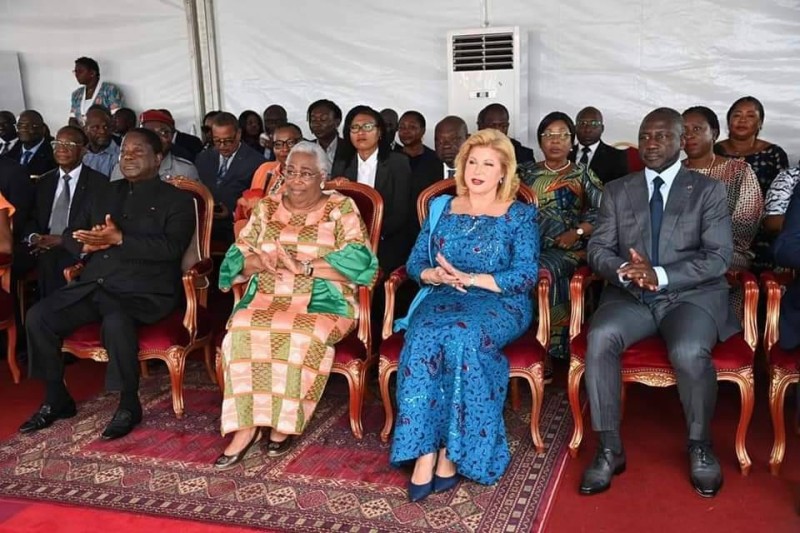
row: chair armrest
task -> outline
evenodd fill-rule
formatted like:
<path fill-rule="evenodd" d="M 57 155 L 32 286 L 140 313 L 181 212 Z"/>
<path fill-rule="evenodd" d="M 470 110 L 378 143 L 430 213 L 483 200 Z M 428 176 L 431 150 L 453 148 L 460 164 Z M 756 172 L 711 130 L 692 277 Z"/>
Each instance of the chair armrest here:
<path fill-rule="evenodd" d="M 539 342 L 546 352 L 549 352 L 551 339 L 550 326 L 550 292 L 553 281 L 552 274 L 545 268 L 540 268 L 538 274 L 538 279 L 536 287 L 536 293 L 539 319 L 536 337 Z"/>
<path fill-rule="evenodd" d="M 744 301 L 742 323 L 743 331 L 745 340 L 754 352 L 758 343 L 757 314 L 757 307 L 759 295 L 759 288 L 758 281 L 755 275 L 748 271 L 744 270 L 729 270 L 726 274 L 728 281 L 734 286 L 741 286 L 743 291 Z"/>
<path fill-rule="evenodd" d="M 67 267 L 63 270 L 63 274 L 65 278 L 68 283 L 77 279 L 80 275 L 85 266 L 85 263 L 81 261 L 71 266 Z"/>
<path fill-rule="evenodd" d="M 779 341 L 779 331 L 780 303 L 783 291 L 781 287 L 788 282 L 787 276 L 770 271 L 761 274 L 761 283 L 763 288 L 766 293 L 766 312 L 764 336 L 764 349 L 768 359 L 772 347 Z"/>
<path fill-rule="evenodd" d="M 580 334 L 585 317 L 585 295 L 587 289 L 596 278 L 589 267 L 585 265 L 577 268 L 570 282 L 569 295 L 571 311 L 570 320 L 570 341 Z"/>
<path fill-rule="evenodd" d="M 370 288 L 366 286 L 357 286 L 358 295 L 357 293 L 359 310 L 358 315 L 357 335 L 359 339 L 364 345 L 366 349 L 366 353 L 369 358 L 372 352 L 371 329 L 371 314 L 372 292 Z"/>
<path fill-rule="evenodd" d="M 385 308 L 382 334 L 382 338 L 385 339 L 391 336 L 394 319 L 394 312 L 395 298 L 397 291 L 402 284 L 410 280 L 405 266 L 401 266 L 391 273 L 384 283 L 385 293 Z"/>

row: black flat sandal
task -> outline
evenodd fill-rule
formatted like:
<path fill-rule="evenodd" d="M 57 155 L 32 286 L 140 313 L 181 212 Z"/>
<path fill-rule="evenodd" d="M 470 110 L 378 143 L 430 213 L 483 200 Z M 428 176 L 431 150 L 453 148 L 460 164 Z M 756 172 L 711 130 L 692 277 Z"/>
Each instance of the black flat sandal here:
<path fill-rule="evenodd" d="M 289 452 L 292 446 L 294 440 L 292 435 L 288 435 L 283 441 L 277 442 L 270 440 L 267 446 L 267 456 L 273 458 L 280 457 L 284 455 Z"/>
<path fill-rule="evenodd" d="M 238 453 L 230 455 L 221 454 L 216 460 L 214 464 L 215 469 L 221 471 L 227 470 L 234 467 L 243 460 L 243 459 L 255 444 L 260 441 L 261 435 L 261 430 L 258 429 L 248 444 Z"/>

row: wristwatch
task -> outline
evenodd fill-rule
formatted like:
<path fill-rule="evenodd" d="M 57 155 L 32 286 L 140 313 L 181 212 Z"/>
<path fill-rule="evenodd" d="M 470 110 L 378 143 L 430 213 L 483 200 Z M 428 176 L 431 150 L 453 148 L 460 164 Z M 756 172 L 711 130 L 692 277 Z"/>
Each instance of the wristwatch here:
<path fill-rule="evenodd" d="M 583 228 L 579 227 L 576 230 L 577 236 L 578 234 L 579 239 L 583 239 L 584 235 L 585 235 L 585 231 Z"/>
<path fill-rule="evenodd" d="M 311 277 L 313 274 L 314 269 L 312 265 L 312 261 L 310 260 L 302 260 L 301 264 L 303 268 L 303 274 L 306 276 Z"/>

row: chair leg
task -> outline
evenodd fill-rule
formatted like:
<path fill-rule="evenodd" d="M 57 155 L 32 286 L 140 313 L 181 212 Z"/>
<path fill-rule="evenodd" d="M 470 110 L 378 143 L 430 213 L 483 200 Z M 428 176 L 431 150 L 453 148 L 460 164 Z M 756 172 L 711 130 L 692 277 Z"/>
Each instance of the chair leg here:
<path fill-rule="evenodd" d="M 543 440 L 540 431 L 540 419 L 544 393 L 544 377 L 542 364 L 538 364 L 534 367 L 533 372 L 526 372 L 524 376 L 530 387 L 532 398 L 531 404 L 530 427 L 531 437 L 537 453 L 543 453 L 545 448 Z"/>
<path fill-rule="evenodd" d="M 220 392 L 224 394 L 225 387 L 223 370 L 222 365 L 222 354 L 220 349 L 215 349 L 215 369 L 216 379 Z"/>
<path fill-rule="evenodd" d="M 19 311 L 20 322 L 24 327 L 25 321 L 26 299 L 25 297 L 26 285 L 25 280 L 17 280 L 15 288 L 16 290 L 16 294 Z"/>
<path fill-rule="evenodd" d="M 518 411 L 521 405 L 520 393 L 519 380 L 515 379 L 513 376 L 510 380 L 510 388 L 512 408 L 513 410 Z"/>
<path fill-rule="evenodd" d="M 204 349 L 205 366 L 210 380 L 213 383 L 218 383 L 217 376 L 213 359 L 214 349 L 210 340 L 205 344 Z"/>
<path fill-rule="evenodd" d="M 184 410 L 183 385 L 185 366 L 186 354 L 182 351 L 177 354 L 170 353 L 167 357 L 166 362 L 170 376 L 173 405 L 173 409 L 177 419 L 183 418 Z"/>
<path fill-rule="evenodd" d="M 741 410 L 739 423 L 737 429 L 735 441 L 736 454 L 739 461 L 742 475 L 745 476 L 749 474 L 752 464 L 752 462 L 746 450 L 746 435 L 752 415 L 754 404 L 754 391 L 753 370 L 750 368 L 738 374 L 736 382 L 739 387 L 741 396 Z"/>
<path fill-rule="evenodd" d="M 147 361 L 140 361 L 140 371 L 141 377 L 145 378 L 149 378 L 150 377 L 149 370 L 147 363 Z"/>
<path fill-rule="evenodd" d="M 354 371 L 351 365 L 339 373 L 343 374 L 346 378 L 348 382 L 349 392 L 349 414 L 351 430 L 355 438 L 359 440 L 363 439 L 363 430 L 361 417 L 361 413 L 363 402 L 363 393 L 364 383 L 362 379 L 362 375 L 364 371 L 363 365 L 359 364 Z"/>
<path fill-rule="evenodd" d="M 583 415 L 580 400 L 580 385 L 581 379 L 585 371 L 585 363 L 573 357 L 570 362 L 570 367 L 568 377 L 568 395 L 574 423 L 574 431 L 569 446 L 569 452 L 571 457 L 577 457 L 579 449 L 583 436 L 584 429 L 583 424 Z"/>
<path fill-rule="evenodd" d="M 19 384 L 21 377 L 21 373 L 18 364 L 16 354 L 17 333 L 16 324 L 12 323 L 7 329 L 7 358 L 9 367 L 14 384 Z"/>
<path fill-rule="evenodd" d="M 769 393 L 769 403 L 774 435 L 773 445 L 770 457 L 769 464 L 771 474 L 775 476 L 779 475 L 785 452 L 786 444 L 786 437 L 784 413 L 784 405 L 786 392 L 791 381 L 785 372 L 778 369 L 772 369 L 770 373 L 771 375 L 771 381 Z"/>
<path fill-rule="evenodd" d="M 397 365 L 388 364 L 386 365 L 380 364 L 379 381 L 381 400 L 384 408 L 385 422 L 380 435 L 382 442 L 387 443 L 392 430 L 394 419 L 392 400 L 389 393 L 389 387 L 391 375 L 397 371 Z"/>

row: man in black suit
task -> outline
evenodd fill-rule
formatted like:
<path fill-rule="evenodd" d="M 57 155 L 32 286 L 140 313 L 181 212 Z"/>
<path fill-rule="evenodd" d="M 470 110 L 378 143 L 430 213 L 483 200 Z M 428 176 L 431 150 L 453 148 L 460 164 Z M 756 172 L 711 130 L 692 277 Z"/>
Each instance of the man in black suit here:
<path fill-rule="evenodd" d="M 241 132 L 237 117 L 228 112 L 222 112 L 214 116 L 211 123 L 213 148 L 203 151 L 197 158 L 195 163 L 201 180 L 211 191 L 215 202 L 214 213 L 214 222 L 212 230 L 212 239 L 227 246 L 234 241 L 232 213 L 235 209 L 236 203 L 244 191 L 250 188 L 252 177 L 257 168 L 265 162 L 263 156 L 245 144 L 241 142 Z"/>
<path fill-rule="evenodd" d="M 34 306 L 28 314 L 26 323 L 31 377 L 44 380 L 46 388 L 45 400 L 39 410 L 20 426 L 20 431 L 26 433 L 44 429 L 57 420 L 76 416 L 76 406 L 65 386 L 61 350 L 63 338 L 82 325 L 101 321 L 103 344 L 109 356 L 106 382 L 108 390 L 121 390 L 119 407 L 102 434 L 103 439 L 114 439 L 127 435 L 142 419 L 142 410 L 138 395 L 139 373 L 137 325 L 157 322 L 172 312 L 181 299 L 181 259 L 192 238 L 196 225 L 194 205 L 190 195 L 159 179 L 158 171 L 161 160 L 161 143 L 156 133 L 138 127 L 130 131 L 123 140 L 120 163 L 125 179 L 108 184 L 85 204 L 71 226 L 64 234 L 63 244 L 76 258 L 82 255 L 87 263 L 79 279 L 58 290 Z"/>
<path fill-rule="evenodd" d="M 342 111 L 333 101 L 323 99 L 314 102 L 308 107 L 307 118 L 310 129 L 318 144 L 325 150 L 328 157 L 334 167 L 340 162 L 348 157 L 345 153 L 345 149 L 342 138 L 337 133 L 342 120 Z M 335 167 L 332 171 L 331 178 L 339 177 L 335 172 Z"/>
<path fill-rule="evenodd" d="M 443 178 L 442 163 L 435 151 L 424 145 L 423 140 L 426 130 L 426 121 L 423 115 L 417 111 L 412 110 L 404 112 L 399 121 L 398 136 L 403 145 L 402 150 L 409 159 L 412 173 L 412 200 L 414 206 L 419 195 L 424 189 Z M 412 218 L 414 213 L 412 209 Z"/>
<path fill-rule="evenodd" d="M 785 215 L 783 227 L 773 245 L 773 255 L 777 266 L 800 270 L 800 188 L 796 186 Z M 779 324 L 779 346 L 785 350 L 793 350 L 800 346 L 800 278 L 796 278 L 794 282 L 788 287 L 781 300 L 781 308 Z"/>
<path fill-rule="evenodd" d="M 136 127 L 137 123 L 137 115 L 132 109 L 125 107 L 117 110 L 112 116 L 113 132 L 112 140 L 119 145 L 120 145 L 125 134 L 132 129 Z"/>
<path fill-rule="evenodd" d="M 16 117 L 10 111 L 4 110 L 0 112 L 0 157 L 10 150 L 11 150 L 18 141 L 16 126 Z"/>
<path fill-rule="evenodd" d="M 72 126 L 65 126 L 58 131 L 54 144 L 54 156 L 59 166 L 41 177 L 35 185 L 35 198 L 32 213 L 25 228 L 26 239 L 36 257 L 39 292 L 42 299 L 66 284 L 63 269 L 75 263 L 75 257 L 63 247 L 63 233 L 66 228 L 74 225 L 76 216 L 90 200 L 91 196 L 98 193 L 108 182 L 108 177 L 81 163 L 87 149 L 88 139 L 82 129 Z"/>
<path fill-rule="evenodd" d="M 175 129 L 172 139 L 171 146 L 171 152 L 176 156 L 185 159 L 193 164 L 198 156 L 203 149 L 203 141 L 193 135 L 185 133 Z M 165 114 L 171 119 L 174 129 L 174 119 L 171 113 L 168 109 L 159 109 L 159 111 Z"/>
<path fill-rule="evenodd" d="M 383 119 L 386 129 L 386 133 L 391 149 L 398 152 L 403 153 L 403 148 L 397 141 L 397 136 L 399 124 L 399 119 L 398 114 L 393 108 L 386 108 L 380 111 L 380 113 Z"/>
<path fill-rule="evenodd" d="M 485 107 L 478 115 L 477 121 L 478 129 L 495 129 L 502 132 L 504 135 L 508 135 L 509 121 L 509 114 L 507 108 L 503 105 L 499 103 L 493 103 Z M 518 140 L 508 137 L 514 148 L 517 163 L 530 162 L 535 162 L 533 149 L 523 146 Z"/>
<path fill-rule="evenodd" d="M 627 155 L 625 151 L 616 149 L 608 145 L 601 140 L 601 136 L 604 130 L 603 117 L 600 111 L 593 107 L 586 107 L 579 112 L 576 118 L 576 136 L 579 143 L 571 149 L 570 160 L 590 167 L 604 184 L 628 174 Z"/>
<path fill-rule="evenodd" d="M 19 142 L 4 155 L 24 166 L 30 176 L 38 177 L 53 169 L 57 166 L 53 156 L 52 148 L 45 138 L 45 129 L 42 116 L 36 110 L 26 110 L 21 114 L 17 123 L 17 127 Z"/>
<path fill-rule="evenodd" d="M 451 115 L 445 117 L 435 125 L 434 138 L 435 152 L 443 164 L 442 169 L 442 178 L 447 179 L 455 177 L 455 159 L 461 147 L 468 137 L 468 130 L 465 121 L 457 116 Z"/>

